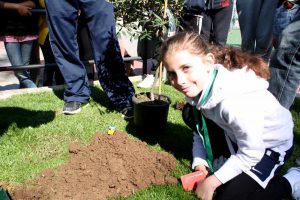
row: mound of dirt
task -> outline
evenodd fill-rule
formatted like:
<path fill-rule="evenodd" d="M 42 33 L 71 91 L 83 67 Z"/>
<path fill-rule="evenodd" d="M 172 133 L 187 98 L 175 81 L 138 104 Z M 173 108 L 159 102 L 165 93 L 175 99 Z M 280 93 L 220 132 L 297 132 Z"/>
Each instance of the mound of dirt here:
<path fill-rule="evenodd" d="M 168 174 L 176 167 L 176 160 L 171 154 L 164 152 L 158 152 L 150 149 L 147 144 L 138 140 L 134 140 L 129 138 L 126 133 L 117 132 L 113 135 L 97 133 L 95 137 L 90 145 L 86 146 L 78 144 L 73 144 L 69 146 L 70 159 L 64 164 L 55 169 L 50 169 L 45 171 L 37 178 L 10 192 L 13 200 L 24 199 L 71 199 L 75 200 L 90 199 L 95 199 L 100 200 L 120 196 L 128 196 L 151 185 L 176 184 L 178 180 Z"/>

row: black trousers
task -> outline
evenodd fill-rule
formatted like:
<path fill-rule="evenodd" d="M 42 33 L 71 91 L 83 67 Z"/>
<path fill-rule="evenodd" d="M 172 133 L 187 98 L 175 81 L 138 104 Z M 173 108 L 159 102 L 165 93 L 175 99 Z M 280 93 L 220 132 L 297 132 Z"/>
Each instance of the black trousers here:
<path fill-rule="evenodd" d="M 208 10 L 198 14 L 204 17 L 202 19 L 201 35 L 206 42 L 225 46 L 224 45 L 226 44 L 227 38 L 229 31 L 232 14 L 233 6 L 233 4 L 230 4 L 230 6 L 224 8 L 218 9 Z M 181 20 L 181 25 L 185 31 L 193 31 L 198 33 L 199 29 L 198 20 L 196 15 L 192 15 L 187 13 L 188 14 L 184 14 L 182 19 Z"/>
<path fill-rule="evenodd" d="M 43 86 L 52 86 L 53 84 L 53 78 L 55 78 L 55 82 L 57 86 L 58 85 L 64 84 L 64 80 L 62 75 L 58 67 L 59 66 L 49 66 L 51 67 L 46 67 L 44 68 L 43 79 Z M 49 39 L 49 35 L 48 34 L 43 45 L 40 45 L 43 55 L 45 63 L 45 64 L 49 64 L 56 63 L 55 60 L 51 47 Z"/>
<path fill-rule="evenodd" d="M 216 195 L 214 199 L 219 200 L 232 200 L 236 199 L 241 200 L 273 200 L 292 199 L 290 195 L 292 191 L 288 180 L 281 176 L 276 176 L 270 181 L 268 185 L 265 189 L 260 186 L 256 181 L 246 174 L 242 173 L 228 182 L 219 187 L 216 191 Z"/>
<path fill-rule="evenodd" d="M 212 10 L 207 10 L 209 11 L 204 12 L 201 32 L 202 37 L 207 41 L 211 43 L 220 45 L 224 46 L 226 44 L 230 26 L 230 24 L 232 16 L 233 5 L 231 2 L 230 6 L 224 8 Z"/>

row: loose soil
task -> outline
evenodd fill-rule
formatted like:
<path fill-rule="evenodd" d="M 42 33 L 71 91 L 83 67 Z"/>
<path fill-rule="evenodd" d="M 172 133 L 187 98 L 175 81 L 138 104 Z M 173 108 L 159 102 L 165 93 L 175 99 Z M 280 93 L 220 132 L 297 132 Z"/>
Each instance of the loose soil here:
<path fill-rule="evenodd" d="M 136 103 L 140 103 L 150 105 L 163 105 L 170 104 L 170 100 L 167 96 L 163 95 L 153 94 L 154 99 L 152 100 L 149 92 L 145 92 L 147 93 L 141 93 L 136 95 L 133 100 Z"/>
<path fill-rule="evenodd" d="M 70 199 L 75 200 L 79 199 L 100 200 L 120 196 L 128 196 L 151 185 L 177 184 L 177 179 L 170 176 L 170 171 L 176 168 L 176 160 L 171 154 L 164 152 L 158 152 L 149 148 L 146 143 L 138 140 L 130 139 L 126 133 L 121 132 L 117 132 L 112 135 L 101 133 L 96 134 L 91 144 L 87 146 L 79 144 L 72 144 L 69 148 L 70 159 L 64 164 L 54 169 L 49 169 L 43 172 L 38 178 L 10 191 L 10 194 L 13 200 L 24 199 L 28 199 L 32 200 L 37 199 L 43 200 L 44 199 Z"/>

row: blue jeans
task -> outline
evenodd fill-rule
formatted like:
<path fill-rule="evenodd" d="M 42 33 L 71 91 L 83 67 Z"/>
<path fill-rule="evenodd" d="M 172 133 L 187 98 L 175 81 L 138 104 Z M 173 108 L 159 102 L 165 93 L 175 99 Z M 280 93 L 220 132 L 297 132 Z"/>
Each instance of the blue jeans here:
<path fill-rule="evenodd" d="M 241 46 L 243 51 L 261 55 L 267 62 L 269 58 L 271 51 L 272 41 L 273 21 L 275 14 L 278 1 L 274 0 L 237 0 L 236 4 L 238 16 L 238 22 L 239 20 L 242 41 Z"/>
<path fill-rule="evenodd" d="M 300 84 L 300 22 L 300 10 L 298 10 L 294 19 L 283 31 L 282 34 L 278 49 L 275 52 L 271 59 L 270 64 L 271 76 L 269 82 L 269 90 L 279 101 L 283 106 L 289 109 L 293 102 L 296 95 L 297 90 Z"/>
<path fill-rule="evenodd" d="M 10 61 L 11 65 L 17 68 L 18 66 L 29 65 L 32 49 L 33 45 L 33 41 L 28 41 L 24 42 L 4 42 L 5 47 L 7 55 Z M 29 72 L 26 70 L 15 70 L 15 75 L 18 79 L 20 83 L 20 88 L 35 88 L 37 87 L 35 83 L 31 80 Z"/>
<path fill-rule="evenodd" d="M 65 102 L 77 101 L 83 103 L 89 101 L 90 95 L 90 89 L 85 67 L 81 61 L 79 55 L 79 51 L 77 39 L 78 15 L 78 10 L 82 11 L 81 13 L 86 21 L 89 32 L 89 36 L 100 83 L 110 101 L 117 109 L 121 109 L 132 106 L 132 97 L 134 94 L 134 88 L 127 75 L 121 54 L 119 45 L 116 34 L 113 8 L 112 4 L 102 0 L 75 0 L 71 1 L 67 0 L 45 0 L 47 17 L 49 28 L 50 41 L 55 58 L 67 86 L 64 95 Z"/>

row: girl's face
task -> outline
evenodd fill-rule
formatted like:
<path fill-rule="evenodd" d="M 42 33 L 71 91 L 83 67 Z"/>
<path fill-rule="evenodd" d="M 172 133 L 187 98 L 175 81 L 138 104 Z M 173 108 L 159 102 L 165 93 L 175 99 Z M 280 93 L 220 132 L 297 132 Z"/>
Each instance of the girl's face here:
<path fill-rule="evenodd" d="M 181 92 L 188 97 L 192 98 L 197 96 L 203 89 L 204 85 L 206 84 L 210 77 L 210 71 L 213 69 L 212 66 L 214 63 L 214 57 L 211 53 L 204 55 L 195 55 L 190 53 L 186 50 L 182 50 L 166 57 L 165 64 L 168 74 L 170 81 L 174 88 Z"/>

